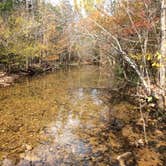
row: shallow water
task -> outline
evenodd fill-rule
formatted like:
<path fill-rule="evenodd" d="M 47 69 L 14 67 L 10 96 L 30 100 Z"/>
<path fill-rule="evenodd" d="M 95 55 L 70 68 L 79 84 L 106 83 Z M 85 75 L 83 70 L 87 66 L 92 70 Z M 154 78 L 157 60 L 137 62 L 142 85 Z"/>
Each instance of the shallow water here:
<path fill-rule="evenodd" d="M 1 162 L 0 164 L 5 166 L 12 165 L 26 166 L 33 165 L 46 165 L 50 166 L 69 165 L 109 165 L 111 159 L 110 154 L 111 149 L 109 139 L 108 129 L 110 117 L 109 114 L 109 106 L 107 88 L 109 88 L 111 84 L 110 79 L 107 73 L 101 72 L 97 66 L 84 66 L 82 67 L 75 67 L 61 70 L 54 73 L 39 76 L 29 79 L 25 79 L 11 87 L 0 89 L 0 158 Z"/>

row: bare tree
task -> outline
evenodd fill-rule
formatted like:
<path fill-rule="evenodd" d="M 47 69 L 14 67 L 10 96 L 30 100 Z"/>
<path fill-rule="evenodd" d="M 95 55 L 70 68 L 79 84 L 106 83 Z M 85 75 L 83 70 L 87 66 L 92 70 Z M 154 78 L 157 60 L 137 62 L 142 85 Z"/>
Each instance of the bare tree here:
<path fill-rule="evenodd" d="M 165 101 L 165 97 L 164 99 L 165 93 L 165 87 L 166 83 L 165 85 L 166 78 L 165 73 L 166 75 L 166 59 L 165 61 L 166 53 L 166 0 L 161 0 L 161 46 L 160 50 L 161 56 L 160 60 L 159 77 L 159 83 L 161 88 L 161 92 L 160 92 L 162 95 L 162 97 L 160 101 L 161 107 L 164 108 L 165 104 L 164 105 Z"/>
<path fill-rule="evenodd" d="M 166 0 L 161 0 L 161 52 L 160 67 L 160 77 L 159 82 L 160 80 L 160 85 L 164 90 L 165 86 L 165 71 L 166 73 L 165 64 L 166 48 Z"/>

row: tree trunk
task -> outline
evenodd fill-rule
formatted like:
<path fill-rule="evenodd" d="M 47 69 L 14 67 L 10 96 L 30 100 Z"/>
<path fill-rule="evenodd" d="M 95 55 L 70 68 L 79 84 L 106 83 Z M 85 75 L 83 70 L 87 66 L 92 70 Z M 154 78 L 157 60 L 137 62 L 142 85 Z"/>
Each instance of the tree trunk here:
<path fill-rule="evenodd" d="M 160 47 L 161 51 L 160 49 L 161 53 L 160 63 L 159 76 L 159 82 L 161 89 L 161 93 L 164 98 L 165 92 L 164 94 L 165 87 L 166 75 L 165 77 L 166 71 L 166 64 L 165 60 L 166 56 L 166 0 L 161 0 L 161 49 Z"/>
<path fill-rule="evenodd" d="M 26 66 L 25 66 L 27 71 L 28 71 L 29 65 L 29 59 L 30 58 L 26 57 Z"/>
<path fill-rule="evenodd" d="M 166 73 L 165 65 L 166 49 L 166 0 L 161 0 L 161 51 L 160 66 L 161 64 L 160 69 L 160 77 L 159 82 L 160 80 L 160 85 L 163 89 L 165 86 L 165 71 Z"/>

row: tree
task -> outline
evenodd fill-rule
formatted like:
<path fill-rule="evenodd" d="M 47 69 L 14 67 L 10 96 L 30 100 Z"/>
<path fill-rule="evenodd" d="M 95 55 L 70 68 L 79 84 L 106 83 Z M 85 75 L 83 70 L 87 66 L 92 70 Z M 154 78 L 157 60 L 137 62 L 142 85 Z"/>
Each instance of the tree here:
<path fill-rule="evenodd" d="M 159 81 L 161 89 L 161 93 L 163 97 L 161 101 L 162 105 L 163 105 L 162 107 L 166 106 L 165 105 L 165 101 L 166 102 L 164 97 L 165 95 L 166 75 L 166 0 L 161 0 L 161 54 L 160 61 L 159 76 Z"/>

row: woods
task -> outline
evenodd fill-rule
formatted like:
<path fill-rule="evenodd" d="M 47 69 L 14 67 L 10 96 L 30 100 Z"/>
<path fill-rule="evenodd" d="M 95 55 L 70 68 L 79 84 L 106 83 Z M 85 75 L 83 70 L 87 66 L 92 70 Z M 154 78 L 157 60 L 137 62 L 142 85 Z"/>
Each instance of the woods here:
<path fill-rule="evenodd" d="M 6 71 L 10 72 L 14 70 L 26 69 L 34 64 L 40 64 L 47 59 L 54 61 L 58 61 L 59 56 L 59 61 L 67 63 L 71 60 L 81 61 L 85 55 L 81 55 L 81 47 L 85 46 L 86 50 L 90 50 L 90 55 L 84 59 L 92 59 L 96 60 L 100 59 L 101 63 L 104 59 L 110 63 L 116 61 L 122 68 L 129 65 L 139 78 L 145 89 L 150 95 L 153 90 L 154 86 L 164 87 L 165 80 L 164 53 L 165 45 L 164 47 L 165 33 L 165 14 L 164 1 L 145 1 L 141 0 L 132 2 L 126 1 L 118 1 L 101 3 L 101 1 L 84 1 L 82 2 L 74 1 L 73 7 L 68 0 L 64 0 L 54 7 L 53 5 L 43 1 L 7 1 L 9 0 L 1 2 L 1 63 Z M 91 42 L 93 46 L 86 46 L 86 41 Z M 126 77 L 129 70 L 124 69 L 124 76 Z M 159 89 L 155 89 L 154 91 L 159 91 Z M 97 57 L 93 57 L 95 53 Z"/>
<path fill-rule="evenodd" d="M 121 68 L 124 77 L 126 81 L 131 81 L 135 78 L 138 78 L 138 82 L 140 81 L 144 88 L 146 92 L 147 96 L 151 95 L 156 98 L 160 98 L 160 94 L 163 96 L 160 102 L 161 105 L 164 105 L 165 99 L 165 90 L 164 86 L 165 82 L 165 50 L 165 44 L 163 44 L 165 41 L 165 12 L 164 1 L 153 1 L 149 0 L 130 1 L 125 0 L 123 1 L 115 1 L 110 3 L 106 2 L 103 4 L 100 3 L 91 5 L 91 10 L 88 11 L 86 1 L 83 5 L 84 13 L 78 12 L 84 15 L 88 16 L 82 20 L 80 25 L 80 29 L 84 34 L 87 33 L 89 37 L 93 39 L 97 44 L 99 46 L 98 50 L 101 61 L 105 60 L 112 65 L 112 62 L 116 62 L 118 68 Z"/>
<path fill-rule="evenodd" d="M 52 55 L 61 55 L 61 59 L 69 59 L 62 56 L 65 54 L 77 56 L 79 47 L 77 44 L 82 41 L 78 40 L 93 40 L 94 45 L 93 46 L 95 51 L 98 52 L 105 48 L 109 57 L 105 59 L 110 59 L 110 55 L 114 59 L 122 59 L 128 63 L 135 71 L 140 78 L 143 84 L 148 91 L 150 91 L 150 78 L 154 76 L 153 80 L 157 80 L 155 71 L 160 67 L 160 72 L 161 74 L 160 59 L 160 40 L 161 42 L 161 52 L 164 52 L 163 43 L 160 39 L 160 31 L 162 34 L 162 40 L 164 40 L 164 32 L 162 28 L 164 29 L 164 8 L 163 6 L 164 2 L 161 3 L 157 1 L 140 1 L 131 2 L 127 1 L 118 1 L 112 2 L 109 6 L 108 2 L 103 3 L 94 1 L 89 2 L 83 1 L 83 3 L 75 1 L 73 7 L 71 6 L 69 1 L 65 1 L 54 7 L 54 6 L 43 1 L 19 1 L 21 2 L 7 1 L 1 2 L 1 55 L 2 63 L 6 64 L 9 71 L 13 61 L 15 58 L 17 62 L 21 55 L 23 61 L 31 61 L 36 58 L 39 62 L 44 57 Z M 99 44 L 99 43 L 103 45 L 101 49 L 94 46 Z M 19 44 L 14 45 L 15 41 L 22 43 L 21 48 Z M 160 6 L 163 8 L 162 13 L 160 13 Z M 161 16 L 161 27 L 160 24 L 160 14 Z M 110 54 L 118 54 L 116 55 L 112 55 Z M 9 60 L 5 60 L 6 57 Z"/>
<path fill-rule="evenodd" d="M 49 4 L 45 4 L 44 2 L 40 2 L 36 1 L 32 4 L 28 4 L 32 1 L 24 1 L 26 2 L 21 2 L 17 4 L 12 4 L 10 8 L 1 9 L 1 14 L 2 12 L 1 19 L 1 64 L 3 64 L 6 71 L 9 72 L 13 72 L 13 70 L 28 69 L 28 67 L 34 64 L 40 64 L 46 56 L 51 56 L 55 55 L 55 61 L 60 54 L 66 54 L 66 43 L 63 44 L 63 46 L 59 43 L 61 42 L 63 43 L 68 38 L 65 35 L 65 31 L 64 29 L 67 23 L 65 22 L 66 16 L 63 15 L 63 11 L 61 11 L 60 7 L 54 7 Z M 10 2 L 6 1 L 8 2 L 3 2 L 4 6 Z"/>
<path fill-rule="evenodd" d="M 152 163 L 156 166 L 162 166 L 165 162 L 165 146 L 164 135 L 166 115 L 166 20 L 166 0 L 0 0 L 0 86 L 1 90 L 0 97 L 0 134 L 2 134 L 2 141 L 0 141 L 0 152 L 0 165 L 9 158 L 16 159 L 15 165 L 23 166 L 25 161 L 34 163 L 37 161 L 45 163 L 44 158 L 38 151 L 44 152 L 49 159 L 48 163 L 59 163 L 57 166 L 69 161 L 70 165 L 76 165 L 77 162 L 84 165 L 98 165 L 101 161 L 102 165 L 136 166 L 148 166 Z M 20 140 L 19 135 L 23 134 L 25 138 Z M 12 145 L 15 141 L 17 146 Z"/>

